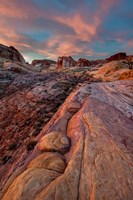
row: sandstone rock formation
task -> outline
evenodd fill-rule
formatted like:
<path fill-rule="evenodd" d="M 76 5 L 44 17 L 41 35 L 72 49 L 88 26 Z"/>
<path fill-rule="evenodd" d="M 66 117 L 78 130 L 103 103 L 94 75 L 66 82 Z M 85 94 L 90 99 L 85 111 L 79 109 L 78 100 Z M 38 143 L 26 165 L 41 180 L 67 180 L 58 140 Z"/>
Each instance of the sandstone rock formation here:
<path fill-rule="evenodd" d="M 66 200 L 78 200 L 99 200 L 104 199 L 113 200 L 132 200 L 133 194 L 133 108 L 133 81 L 132 56 L 126 58 L 125 60 L 108 62 L 107 60 L 91 61 L 91 67 L 87 66 L 79 67 L 72 57 L 60 57 L 58 61 L 58 68 L 62 70 L 45 71 L 37 70 L 39 64 L 36 60 L 33 66 L 25 64 L 14 48 L 0 45 L 1 50 L 0 67 L 0 199 L 5 200 Z M 116 81 L 108 83 L 100 83 L 100 81 Z"/>
<path fill-rule="evenodd" d="M 63 200 L 99 200 L 103 199 L 114 200 L 132 200 L 133 194 L 133 154 L 132 156 L 133 148 L 133 94 L 133 80 L 126 81 L 117 81 L 109 83 L 101 83 L 85 84 L 76 88 L 70 95 L 51 120 L 43 129 L 38 140 L 42 142 L 45 137 L 53 137 L 54 133 L 59 132 L 66 135 L 71 141 L 71 146 L 63 156 L 62 159 L 62 151 L 58 152 L 58 149 L 54 149 L 54 152 L 46 152 L 45 151 L 40 152 L 38 144 L 31 155 L 25 162 L 23 170 L 18 168 L 18 173 L 15 177 L 11 177 L 11 180 L 5 187 L 2 194 L 2 200 L 52 200 L 56 199 Z M 63 163 L 66 162 L 65 169 L 56 171 L 57 165 L 54 169 L 54 161 L 50 169 L 47 160 L 51 160 L 51 155 L 55 153 L 59 155 L 58 169 L 62 168 Z M 47 138 L 47 145 L 50 145 Z M 71 111 L 73 107 L 74 112 Z"/>
<path fill-rule="evenodd" d="M 24 65 L 21 63 L 11 61 L 7 61 L 0 65 L 0 148 L 0 190 L 7 180 L 17 167 L 17 166 L 21 165 L 33 150 L 38 140 L 39 135 L 44 126 L 48 122 L 58 109 L 70 93 L 75 87 L 78 83 L 82 83 L 85 81 L 90 82 L 92 80 L 88 74 L 84 74 L 84 72 L 81 68 L 79 72 L 75 72 L 70 70 L 66 72 L 62 71 L 58 72 L 58 74 L 56 70 L 52 72 L 42 73 L 38 73 L 34 68 L 27 65 Z M 75 108 L 71 107 L 69 109 L 71 113 L 75 112 L 81 106 L 76 103 Z M 66 125 L 67 121 L 62 119 L 59 132 Z"/>
<path fill-rule="evenodd" d="M 109 61 L 120 60 L 126 59 L 127 57 L 126 53 L 121 52 L 116 54 L 115 54 L 106 59 L 107 60 Z"/>
<path fill-rule="evenodd" d="M 110 62 L 109 62 L 103 65 L 99 68 L 96 70 L 91 72 L 91 74 L 92 74 L 94 78 L 99 79 L 101 79 L 103 81 L 111 81 L 118 80 L 129 79 L 133 79 L 133 69 L 131 68 L 130 67 L 130 62 L 116 61 L 112 61 Z"/>
<path fill-rule="evenodd" d="M 27 64 L 26 63 L 23 57 L 18 51 L 18 50 L 11 46 L 9 47 L 5 46 L 1 44 L 0 45 L 0 59 L 1 61 L 6 60 L 12 61 L 19 62 L 23 64 Z"/>
<path fill-rule="evenodd" d="M 57 63 L 55 61 L 46 59 L 42 59 L 44 60 L 33 60 L 31 64 L 32 65 L 36 67 L 40 67 L 45 69 L 46 68 L 51 67 L 49 66 L 54 65 Z"/>
<path fill-rule="evenodd" d="M 77 62 L 70 56 L 66 57 L 68 56 L 61 56 L 63 57 L 58 57 L 57 64 L 57 69 L 61 69 L 69 67 L 72 67 L 76 66 Z"/>
<path fill-rule="evenodd" d="M 78 66 L 82 67 L 87 66 L 91 66 L 91 62 L 89 60 L 82 58 L 80 58 L 77 63 Z"/>
<path fill-rule="evenodd" d="M 41 151 L 57 151 L 63 153 L 67 152 L 68 151 L 70 147 L 70 143 L 69 138 L 66 138 L 68 137 L 60 132 L 52 132 L 44 136 L 38 144 L 38 149 Z"/>

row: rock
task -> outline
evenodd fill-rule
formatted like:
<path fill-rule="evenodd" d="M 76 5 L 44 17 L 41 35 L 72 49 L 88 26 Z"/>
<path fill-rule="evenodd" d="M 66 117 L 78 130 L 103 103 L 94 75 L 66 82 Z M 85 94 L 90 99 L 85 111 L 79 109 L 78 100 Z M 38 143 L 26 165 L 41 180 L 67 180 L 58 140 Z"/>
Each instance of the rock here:
<path fill-rule="evenodd" d="M 46 69 L 44 68 L 49 68 L 51 66 L 56 64 L 56 62 L 52 60 L 44 59 L 42 60 L 33 60 L 31 64 L 32 65 L 36 67 L 40 67 Z"/>
<path fill-rule="evenodd" d="M 126 53 L 124 53 L 120 52 L 120 53 L 115 54 L 106 59 L 107 60 L 109 61 L 120 60 L 126 59 L 127 57 Z"/>
<path fill-rule="evenodd" d="M 1 44 L 0 45 L 0 58 L 2 58 L 4 60 L 9 60 L 22 63 L 22 64 L 26 64 L 26 63 L 23 57 L 18 51 L 18 50 L 11 46 L 9 47 L 5 46 Z"/>
<path fill-rule="evenodd" d="M 0 69 L 0 148 L 0 189 L 3 188 L 8 179 L 21 165 L 21 163 L 25 163 L 25 159 L 27 159 L 31 153 L 37 148 L 35 146 L 33 149 L 27 150 L 33 145 L 29 145 L 33 141 L 38 142 L 38 138 L 42 137 L 42 130 L 44 126 L 50 123 L 52 117 L 65 100 L 66 98 L 75 87 L 79 83 L 89 79 L 89 76 L 83 78 L 82 72 L 75 74 L 68 67 L 68 72 L 56 71 L 44 73 L 39 73 L 35 71 L 33 66 L 31 72 L 31 66 L 26 66 L 21 63 L 10 61 L 5 61 Z M 60 132 L 66 134 L 67 124 L 72 114 L 67 111 L 67 116 L 63 114 L 62 118 L 56 121 L 57 124 L 54 124 L 49 132 L 55 131 Z M 9 148 L 11 144 L 16 144 L 16 148 L 10 151 Z M 79 69 L 82 71 L 82 68 Z"/>
<path fill-rule="evenodd" d="M 41 151 L 55 151 L 63 153 L 65 153 L 69 150 L 70 146 L 70 141 L 68 137 L 60 132 L 51 132 L 47 134 L 41 139 L 41 140 L 38 144 L 38 149 Z"/>
<path fill-rule="evenodd" d="M 61 175 L 60 173 L 50 170 L 43 169 L 39 168 L 40 169 L 35 169 L 29 168 L 31 169 L 28 169 L 17 178 L 9 188 L 8 191 L 3 198 L 3 200 L 33 200 L 37 197 L 44 187 L 46 187 L 55 179 Z"/>
<path fill-rule="evenodd" d="M 77 112 L 81 107 L 81 104 L 77 102 L 73 102 L 69 104 L 71 105 L 68 106 L 68 112 L 72 113 L 73 114 Z"/>
<path fill-rule="evenodd" d="M 66 57 L 68 56 L 61 56 L 63 57 L 58 57 L 57 65 L 57 69 L 61 69 L 69 67 L 73 67 L 76 66 L 77 62 L 70 56 Z"/>
<path fill-rule="evenodd" d="M 103 81 L 111 81 L 126 79 L 132 79 L 133 77 L 132 78 L 132 73 L 129 68 L 129 64 L 127 63 L 122 62 L 124 61 L 113 61 L 109 62 L 100 67 L 96 70 L 95 71 L 91 71 L 90 75 L 91 74 L 92 74 L 94 78 L 99 79 L 101 79 Z"/>
<path fill-rule="evenodd" d="M 66 165 L 65 158 L 58 153 L 54 153 L 49 152 L 45 153 L 44 153 L 38 156 L 34 159 L 28 164 L 27 169 L 32 168 L 42 168 L 55 171 L 61 173 L 63 173 L 66 167 Z"/>
<path fill-rule="evenodd" d="M 87 66 L 91 66 L 91 62 L 89 60 L 82 58 L 80 58 L 77 63 L 78 66 L 82 67 Z"/>
<path fill-rule="evenodd" d="M 15 198 L 22 200 L 29 199 L 44 200 L 58 199 L 62 200 L 67 199 L 73 200 L 106 199 L 110 200 L 115 199 L 121 199 L 132 200 L 133 192 L 133 181 L 132 168 L 133 158 L 132 156 L 133 148 L 132 144 L 133 142 L 133 83 L 130 79 L 130 81 L 117 81 L 109 83 L 100 83 L 86 84 L 83 86 L 79 87 L 70 95 L 57 113 L 53 118 L 50 124 L 42 130 L 42 134 L 45 134 L 49 130 L 48 134 L 44 135 L 37 145 L 42 150 L 52 150 L 62 152 L 62 148 L 68 147 L 68 138 L 71 138 L 71 147 L 64 156 L 67 164 L 64 173 L 58 173 L 54 171 L 56 165 L 54 162 L 49 165 L 45 160 L 50 159 L 50 163 L 52 162 L 51 157 L 47 158 L 48 154 L 43 153 L 32 160 L 28 166 L 33 168 L 26 169 L 21 175 L 16 178 L 5 194 L 3 200 Z M 67 129 L 65 128 L 66 135 L 58 132 L 50 132 L 53 127 L 56 128 L 61 119 L 65 119 L 70 105 L 74 104 L 78 101 L 81 106 L 77 112 L 67 118 Z M 50 171 L 43 168 L 45 167 L 50 167 Z M 60 142 L 62 137 L 64 143 Z"/>

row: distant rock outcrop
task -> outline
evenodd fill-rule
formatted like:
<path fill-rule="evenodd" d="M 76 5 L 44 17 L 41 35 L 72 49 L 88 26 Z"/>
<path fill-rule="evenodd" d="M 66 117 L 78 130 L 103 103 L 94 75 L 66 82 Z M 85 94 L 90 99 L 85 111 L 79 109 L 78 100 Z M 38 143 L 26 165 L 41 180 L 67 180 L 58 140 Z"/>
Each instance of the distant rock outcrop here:
<path fill-rule="evenodd" d="M 19 52 L 19 51 L 12 46 L 8 47 L 4 45 L 0 44 L 0 60 L 3 61 L 1 60 L 6 60 L 10 61 L 19 62 L 23 64 L 27 64 L 26 63 L 23 57 Z"/>
<path fill-rule="evenodd" d="M 116 54 L 115 54 L 106 59 L 107 60 L 109 61 L 120 60 L 126 59 L 127 57 L 126 53 L 121 52 Z"/>
<path fill-rule="evenodd" d="M 55 61 L 47 59 L 42 59 L 44 60 L 33 60 L 31 64 L 36 67 L 42 67 L 40 68 L 45 67 L 47 67 L 45 68 L 52 66 L 50 65 L 54 65 L 57 63 Z"/>
<path fill-rule="evenodd" d="M 80 58 L 77 63 L 78 66 L 82 67 L 87 66 L 91 66 L 91 62 L 89 60 L 82 58 Z"/>
<path fill-rule="evenodd" d="M 95 70 L 89 73 L 92 74 L 94 78 L 104 81 L 113 81 L 123 79 L 133 79 L 133 76 L 132 63 L 131 63 L 127 61 L 110 61 L 112 62 L 108 62 L 104 64 L 96 70 Z"/>
<path fill-rule="evenodd" d="M 66 57 L 68 56 L 61 56 L 63 57 L 58 57 L 57 65 L 57 69 L 61 69 L 69 67 L 73 67 L 77 65 L 77 62 L 70 56 Z"/>

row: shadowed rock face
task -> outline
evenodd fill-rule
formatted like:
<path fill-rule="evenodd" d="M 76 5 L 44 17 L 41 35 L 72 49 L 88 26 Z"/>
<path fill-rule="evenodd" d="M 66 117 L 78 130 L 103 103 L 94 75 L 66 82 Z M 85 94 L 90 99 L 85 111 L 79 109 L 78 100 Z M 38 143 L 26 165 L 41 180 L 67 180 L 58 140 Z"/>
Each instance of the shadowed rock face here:
<path fill-rule="evenodd" d="M 1 44 L 0 45 L 0 58 L 2 59 L 9 60 L 22 63 L 25 64 L 25 61 L 23 57 L 18 51 L 18 50 L 11 46 L 9 47 L 5 46 Z"/>
<path fill-rule="evenodd" d="M 48 124 L 43 129 L 39 141 L 42 142 L 45 136 L 47 139 L 47 145 L 51 145 L 50 138 L 55 134 L 63 135 L 71 141 L 71 146 L 63 156 L 60 147 L 52 150 L 53 152 L 46 152 L 46 148 L 40 150 L 39 145 L 37 145 L 33 153 L 25 163 L 25 168 L 18 170 L 18 175 L 12 178 L 8 185 L 3 192 L 4 195 L 3 200 L 45 200 L 69 200 L 99 200 L 103 199 L 114 200 L 132 200 L 133 194 L 133 170 L 132 166 L 133 162 L 133 108 L 133 81 L 120 81 L 109 83 L 96 83 L 80 87 L 70 95 Z M 57 160 L 58 156 L 58 168 L 65 166 L 65 170 L 56 171 L 57 165 L 49 170 L 48 164 L 47 160 L 51 158 L 51 153 L 53 159 Z M 40 160 L 38 156 L 41 156 L 42 164 Z M 56 153 L 55 157 L 52 155 Z"/>
<path fill-rule="evenodd" d="M 90 61 L 86 59 L 82 58 L 80 58 L 77 63 L 78 66 L 82 67 L 87 66 L 91 66 L 92 65 Z"/>
<path fill-rule="evenodd" d="M 110 61 L 119 60 L 126 59 L 127 57 L 126 53 L 121 52 L 116 54 L 115 54 L 106 59 L 106 60 Z"/>

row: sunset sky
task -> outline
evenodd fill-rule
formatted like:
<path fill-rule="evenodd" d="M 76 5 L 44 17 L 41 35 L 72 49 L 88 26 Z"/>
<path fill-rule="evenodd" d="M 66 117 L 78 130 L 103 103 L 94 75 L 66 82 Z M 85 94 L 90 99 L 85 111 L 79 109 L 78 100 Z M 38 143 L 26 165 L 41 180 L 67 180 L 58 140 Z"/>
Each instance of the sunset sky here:
<path fill-rule="evenodd" d="M 30 62 L 31 60 L 36 59 L 48 58 L 56 60 L 58 56 L 69 55 L 73 56 L 76 59 L 82 57 L 90 59 L 98 59 L 107 57 L 112 54 L 120 51 L 124 51 L 128 54 L 133 54 L 133 0 L 9 0 L 0 0 L 0 43 L 10 46 L 14 46 L 22 53 L 26 60 Z"/>

